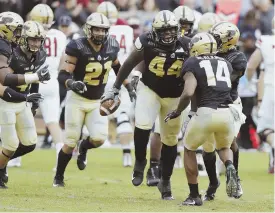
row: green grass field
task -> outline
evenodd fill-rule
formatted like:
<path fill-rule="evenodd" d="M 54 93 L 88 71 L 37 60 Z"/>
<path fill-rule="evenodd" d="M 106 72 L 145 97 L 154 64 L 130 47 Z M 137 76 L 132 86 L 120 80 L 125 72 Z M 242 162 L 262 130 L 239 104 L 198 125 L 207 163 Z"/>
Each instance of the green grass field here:
<path fill-rule="evenodd" d="M 179 204 L 188 196 L 188 187 L 183 169 L 175 169 L 172 181 L 172 188 L 175 201 L 162 201 L 157 188 L 149 188 L 144 184 L 139 187 L 132 186 L 131 181 L 131 176 L 132 168 L 123 168 L 121 165 L 121 151 L 117 149 L 99 149 L 90 151 L 86 170 L 80 172 L 77 168 L 75 159 L 72 159 L 66 173 L 65 179 L 67 186 L 64 188 L 52 188 L 52 182 L 54 174 L 52 170 L 55 160 L 55 150 L 37 150 L 23 158 L 23 164 L 22 168 L 9 168 L 9 189 L 0 191 L 0 211 L 22 211 L 27 212 L 36 211 L 75 212 L 77 211 L 100 212 L 174 212 L 178 211 L 185 212 L 190 212 L 194 211 L 203 212 L 217 211 L 218 212 L 233 212 L 237 211 L 246 212 L 274 212 L 274 188 L 273 175 L 267 174 L 267 165 L 268 155 L 265 153 L 240 153 L 240 173 L 244 190 L 244 194 L 242 198 L 238 200 L 232 198 L 228 198 L 225 191 L 225 176 L 221 177 L 221 185 L 217 193 L 216 200 L 212 202 L 206 203 L 200 207 L 184 207 Z M 205 177 L 199 177 L 199 187 L 202 194 L 203 194 L 208 184 L 208 179 Z"/>

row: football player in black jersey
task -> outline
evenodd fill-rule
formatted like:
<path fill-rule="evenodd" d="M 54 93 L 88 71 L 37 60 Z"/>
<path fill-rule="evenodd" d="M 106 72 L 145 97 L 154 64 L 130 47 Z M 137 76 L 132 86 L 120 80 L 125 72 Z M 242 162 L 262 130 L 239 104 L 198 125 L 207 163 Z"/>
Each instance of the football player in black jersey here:
<path fill-rule="evenodd" d="M 159 119 L 158 117 L 154 125 L 153 132 L 150 139 L 150 166 L 148 169 L 146 177 L 146 182 L 148 186 L 156 186 L 160 180 L 159 173 L 160 166 L 161 148 L 162 146 L 160 134 L 160 128 Z M 178 21 L 180 27 L 179 32 L 180 30 L 181 39 L 186 46 L 186 51 L 188 48 L 188 44 L 190 40 L 189 38 L 192 37 L 193 31 L 193 26 L 195 19 L 194 12 L 189 7 L 185 6 L 179 6 L 173 11 Z M 179 151 L 179 146 L 178 148 L 177 157 L 174 166 L 176 168 L 183 168 L 182 157 Z M 182 141 L 182 130 L 179 131 L 178 138 L 178 142 L 179 140 L 178 146 L 180 145 L 180 141 Z M 187 115 L 187 113 L 183 115 L 184 120 Z M 132 78 L 138 80 L 138 78 L 134 77 Z"/>
<path fill-rule="evenodd" d="M 238 174 L 239 154 L 239 149 L 236 140 L 238 134 L 241 126 L 245 121 L 245 116 L 242 112 L 242 104 L 240 99 L 238 95 L 238 89 L 239 79 L 244 75 L 247 64 L 247 60 L 245 54 L 236 49 L 240 34 L 238 28 L 234 24 L 227 22 L 221 22 L 214 25 L 210 30 L 210 32 L 216 40 L 218 45 L 218 51 L 217 56 L 224 58 L 232 64 L 233 70 L 231 77 L 232 81 L 231 96 L 234 104 L 238 110 L 239 115 L 239 119 L 235 123 L 235 136 L 232 144 L 231 149 L 233 153 L 233 163 L 237 173 L 238 179 L 238 192 L 235 198 L 239 198 L 242 196 L 243 192 Z M 216 156 L 215 152 L 211 150 L 207 150 L 207 145 L 204 145 L 203 150 L 204 150 L 203 157 L 205 165 L 209 178 L 210 182 L 204 198 L 205 201 L 214 199 L 216 191 L 220 184 L 217 177 L 216 172 Z"/>
<path fill-rule="evenodd" d="M 132 177 L 132 185 L 139 186 L 143 181 L 144 170 L 147 163 L 146 156 L 146 151 L 150 132 L 157 117 L 159 115 L 161 138 L 163 143 L 161 152 L 162 158 L 162 170 L 161 179 L 158 186 L 162 199 L 170 200 L 173 199 L 170 181 L 177 152 L 177 136 L 183 123 L 181 117 L 166 125 L 163 120 L 166 115 L 178 101 L 182 91 L 182 87 L 180 79 L 180 70 L 186 55 L 184 48 L 186 48 L 179 35 L 178 22 L 174 14 L 167 10 L 159 12 L 155 17 L 153 23 L 153 30 L 143 34 L 135 40 L 135 48 L 120 69 L 113 87 L 102 96 L 102 102 L 111 99 L 115 100 L 118 95 L 122 83 L 127 77 L 135 66 L 144 60 L 145 68 L 137 87 L 137 97 L 135 111 L 135 129 L 134 133 L 135 153 L 136 160 Z"/>
<path fill-rule="evenodd" d="M 97 148 L 101 146 L 107 138 L 108 134 L 108 117 L 100 115 L 100 98 L 104 91 L 105 86 L 107 82 L 109 71 L 113 68 L 116 74 L 121 66 L 117 58 L 119 49 L 119 45 L 115 38 L 107 36 L 110 27 L 109 20 L 103 14 L 97 13 L 93 13 L 88 17 L 84 27 L 85 37 L 73 40 L 68 44 L 65 51 L 66 53 L 65 62 L 62 67 L 58 77 L 59 82 L 65 85 L 69 90 L 67 96 L 67 101 L 65 111 L 65 132 L 66 136 L 64 145 L 59 153 L 56 173 L 53 184 L 54 187 L 64 187 L 64 172 L 72 156 L 72 152 L 78 141 L 81 133 L 83 124 L 85 124 L 89 132 L 89 137 L 81 141 L 79 147 L 79 154 L 77 160 L 78 169 L 82 170 L 85 169 L 87 162 L 86 156 L 88 149 Z M 132 89 L 128 91 L 131 98 L 135 98 L 135 94 Z"/>
<path fill-rule="evenodd" d="M 181 113 L 189 104 L 192 97 L 191 109 L 197 114 L 190 120 L 185 133 L 184 142 L 184 165 L 190 191 L 188 198 L 181 204 L 186 205 L 202 205 L 202 200 L 199 194 L 197 177 L 198 175 L 198 170 L 196 158 L 196 149 L 206 142 L 213 152 L 217 148 L 220 157 L 226 167 L 226 190 L 229 197 L 234 197 L 237 193 L 237 178 L 236 171 L 233 164 L 233 156 L 230 147 L 234 137 L 234 118 L 232 106 L 232 99 L 230 95 L 231 89 L 231 74 L 233 70 L 229 62 L 222 58 L 215 56 L 217 49 L 217 44 L 213 36 L 207 33 L 199 33 L 192 38 L 190 44 L 190 58 L 184 63 L 181 75 L 184 82 L 184 88 L 178 105 L 176 109 L 167 115 L 165 121 L 169 124 L 170 120 L 179 117 Z"/>
<path fill-rule="evenodd" d="M 35 124 L 33 116 L 34 110 L 38 107 L 38 103 L 32 104 L 32 108 L 25 103 L 25 101 L 11 103 L 0 99 L 1 103 L 0 110 L 2 115 L 0 120 L 1 128 L 1 135 L 3 151 L 1 157 L 0 155 L 1 168 L 4 168 L 9 160 L 26 154 L 34 150 L 37 140 L 37 136 Z M 29 21 L 24 23 L 20 39 L 20 45 L 13 49 L 13 54 L 9 68 L 11 73 L 23 75 L 28 74 L 30 75 L 36 72 L 46 60 L 46 55 L 45 51 L 41 49 L 45 36 L 44 28 L 38 23 Z M 38 93 L 38 81 L 37 83 L 21 85 L 20 86 L 14 85 L 9 86 L 15 91 L 26 95 L 30 93 Z M 2 188 L 6 187 L 3 180 L 3 172 L 1 169 L 0 176 Z"/>

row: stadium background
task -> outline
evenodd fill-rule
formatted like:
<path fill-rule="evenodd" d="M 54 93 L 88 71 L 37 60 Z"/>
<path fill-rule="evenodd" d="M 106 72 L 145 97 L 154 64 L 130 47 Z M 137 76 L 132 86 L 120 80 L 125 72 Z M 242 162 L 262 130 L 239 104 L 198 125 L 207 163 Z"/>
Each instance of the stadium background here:
<path fill-rule="evenodd" d="M 152 20 L 157 11 L 167 9 L 173 11 L 178 5 L 185 5 L 196 10 L 201 13 L 210 12 L 214 12 L 218 13 L 221 19 L 231 21 L 237 24 L 241 33 L 239 47 L 245 54 L 249 58 L 255 48 L 255 42 L 258 36 L 272 33 L 270 24 L 274 14 L 274 1 L 268 0 L 112 0 L 119 10 L 119 18 L 120 18 L 134 28 L 135 37 L 145 31 L 150 30 L 151 26 Z M 97 5 L 104 0 L 12 0 L 0 0 L 0 12 L 7 11 L 12 11 L 20 14 L 23 18 L 27 19 L 29 11 L 38 3 L 45 3 L 51 6 L 54 11 L 55 17 L 55 27 L 61 24 L 66 25 L 70 25 L 67 31 L 67 36 L 72 37 L 78 33 L 90 13 L 95 12 Z M 257 75 L 251 83 L 248 83 L 244 77 L 240 80 L 239 91 L 244 107 L 243 112 L 247 117 L 246 122 L 242 127 L 238 138 L 238 142 L 241 147 L 247 149 L 251 148 L 256 149 L 260 148 L 260 142 L 255 130 L 256 126 L 252 116 L 253 108 L 256 104 L 257 88 Z M 43 122 L 39 113 L 36 117 L 37 130 L 40 135 L 45 134 L 45 128 Z M 66 15 L 70 16 L 73 20 L 59 22 L 60 17 Z M 116 137 L 110 134 L 111 142 Z M 260 71 L 260 66 L 258 72 Z"/>

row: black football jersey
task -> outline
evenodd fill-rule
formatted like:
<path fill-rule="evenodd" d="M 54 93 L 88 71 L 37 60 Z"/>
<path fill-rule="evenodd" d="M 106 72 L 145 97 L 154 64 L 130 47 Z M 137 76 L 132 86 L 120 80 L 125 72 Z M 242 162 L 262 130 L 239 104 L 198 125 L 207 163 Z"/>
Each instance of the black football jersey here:
<path fill-rule="evenodd" d="M 98 100 L 103 95 L 104 89 L 106 85 L 111 68 L 113 62 L 117 59 L 117 55 L 119 51 L 119 45 L 117 41 L 112 37 L 108 37 L 107 41 L 103 45 L 100 51 L 96 52 L 88 42 L 87 38 L 83 37 L 72 41 L 68 44 L 65 51 L 67 55 L 73 56 L 77 58 L 77 62 L 73 74 L 73 79 L 76 81 L 81 81 L 85 83 L 88 90 L 79 95 L 91 100 Z"/>
<path fill-rule="evenodd" d="M 152 90 L 161 98 L 175 98 L 180 96 L 183 89 L 183 84 L 181 83 L 180 74 L 181 68 L 184 61 L 189 56 L 188 50 L 188 46 L 190 39 L 186 37 L 179 38 L 173 50 L 168 50 L 160 49 L 154 42 L 154 38 L 151 32 L 149 32 L 141 35 L 135 42 L 135 46 L 138 51 L 144 51 L 144 56 L 145 72 L 142 73 L 141 81 Z"/>
<path fill-rule="evenodd" d="M 10 63 L 12 54 L 12 49 L 11 44 L 7 41 L 1 38 L 0 39 L 0 55 L 3 55 L 8 58 L 8 64 Z"/>
<path fill-rule="evenodd" d="M 220 53 L 217 55 L 223 58 L 224 58 L 231 63 L 233 70 L 232 75 L 233 75 L 231 79 L 233 79 L 232 82 L 231 96 L 234 102 L 238 97 L 238 89 L 239 79 L 244 75 L 247 65 L 247 61 L 246 57 L 243 52 L 239 51 L 240 50 L 233 49 L 226 53 Z"/>
<path fill-rule="evenodd" d="M 224 59 L 216 56 L 203 56 L 199 57 L 191 57 L 185 62 L 183 66 L 181 75 L 183 76 L 187 72 L 192 72 L 197 80 L 197 87 L 195 92 L 197 100 L 197 107 L 209 107 L 215 109 L 224 104 L 225 105 L 232 103 L 232 100 L 230 95 L 231 87 L 231 81 L 230 77 L 233 70 L 230 63 Z"/>
<path fill-rule="evenodd" d="M 22 50 L 19 46 L 14 49 L 13 48 L 13 53 L 10 65 L 10 67 L 14 72 L 14 74 L 23 74 L 34 73 L 39 70 L 46 60 L 46 52 L 42 49 L 40 50 L 31 57 L 31 59 L 27 58 L 26 54 L 22 51 Z M 30 84 L 26 85 L 15 86 L 11 86 L 11 88 L 18 92 L 25 94 L 28 94 L 30 91 Z"/>

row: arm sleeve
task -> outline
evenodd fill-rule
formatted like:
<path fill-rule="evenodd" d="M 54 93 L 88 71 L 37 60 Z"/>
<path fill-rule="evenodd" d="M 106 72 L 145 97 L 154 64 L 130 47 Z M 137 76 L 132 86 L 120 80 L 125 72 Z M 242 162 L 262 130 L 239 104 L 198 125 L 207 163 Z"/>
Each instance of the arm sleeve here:
<path fill-rule="evenodd" d="M 31 86 L 30 93 L 38 93 L 39 89 L 39 83 L 32 83 Z"/>

